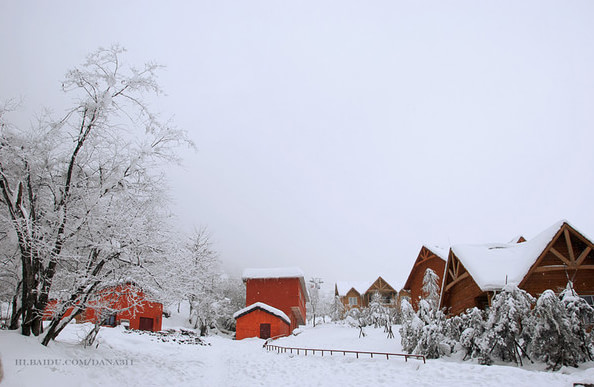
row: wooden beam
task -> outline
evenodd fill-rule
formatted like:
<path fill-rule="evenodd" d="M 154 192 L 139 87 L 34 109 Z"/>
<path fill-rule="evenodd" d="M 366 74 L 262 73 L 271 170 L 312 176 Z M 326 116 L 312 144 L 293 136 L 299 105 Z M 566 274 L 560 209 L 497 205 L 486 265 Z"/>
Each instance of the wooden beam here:
<path fill-rule="evenodd" d="M 456 278 L 456 277 L 452 271 L 450 271 L 452 270 L 448 268 L 448 272 L 454 281 Z"/>
<path fill-rule="evenodd" d="M 554 255 L 566 264 L 566 265 L 571 266 L 572 263 L 569 260 L 553 247 L 551 247 L 550 250 Z"/>
<path fill-rule="evenodd" d="M 594 270 L 594 265 L 585 265 L 579 266 L 579 267 L 574 264 L 569 266 L 562 265 L 558 265 L 540 266 L 535 269 L 534 272 L 548 272 L 552 271 L 577 270 Z"/>
<path fill-rule="evenodd" d="M 572 269 L 568 266 L 564 265 L 550 265 L 548 266 L 540 266 L 535 269 L 534 272 L 542 272 L 559 271 L 563 271 L 567 269 Z"/>
<path fill-rule="evenodd" d="M 592 248 L 588 246 L 579 256 L 576 261 L 576 265 L 579 266 L 581 265 L 588 255 L 592 249 Z"/>
<path fill-rule="evenodd" d="M 446 292 L 450 290 L 449 289 L 457 283 L 466 278 L 469 277 L 469 273 L 467 272 L 465 272 L 465 273 L 456 278 L 455 280 L 447 285 L 445 289 Z"/>
<path fill-rule="evenodd" d="M 572 245 L 571 240 L 570 234 L 568 229 L 566 228 L 565 227 L 564 234 L 569 254 L 569 257 L 571 262 L 575 262 L 575 256 Z"/>

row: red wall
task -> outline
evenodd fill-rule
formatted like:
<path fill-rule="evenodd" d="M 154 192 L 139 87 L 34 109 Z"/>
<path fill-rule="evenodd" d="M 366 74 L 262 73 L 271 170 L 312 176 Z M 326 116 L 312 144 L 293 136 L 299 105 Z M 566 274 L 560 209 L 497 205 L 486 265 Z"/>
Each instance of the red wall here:
<path fill-rule="evenodd" d="M 131 329 L 140 329 L 140 317 L 149 318 L 153 319 L 153 327 L 152 331 L 157 331 L 161 330 L 162 324 L 162 318 L 163 306 L 159 303 L 145 300 L 145 294 L 138 288 L 131 284 L 127 284 L 104 289 L 98 292 L 98 297 L 96 301 L 91 301 L 80 318 L 76 317 L 78 322 L 94 322 L 97 320 L 101 310 L 106 308 L 120 310 L 116 315 L 116 324 L 120 324 L 121 320 L 129 320 Z M 43 314 L 44 318 L 51 318 L 52 310 L 58 301 L 52 300 L 48 304 Z"/>
<path fill-rule="evenodd" d="M 281 336 L 287 336 L 290 332 L 290 327 L 285 321 L 278 317 L 258 309 L 256 309 L 236 319 L 236 340 L 239 340 L 250 337 L 260 337 L 260 324 L 265 323 L 271 324 L 271 337 Z"/>
<path fill-rule="evenodd" d="M 53 314 L 55 310 L 56 306 L 58 302 L 56 299 L 51 299 L 53 300 L 49 300 L 43 313 L 42 318 L 44 320 L 50 320 L 53 318 Z M 72 312 L 74 307 L 70 307 L 66 312 L 64 316 L 64 317 L 68 317 Z"/>
<path fill-rule="evenodd" d="M 253 303 L 262 302 L 282 311 L 290 318 L 291 322 L 290 331 L 298 327 L 298 323 L 291 307 L 299 307 L 304 320 L 306 320 L 306 314 L 305 297 L 303 293 L 299 278 L 274 278 L 270 279 L 246 279 L 246 306 L 252 305 Z"/>

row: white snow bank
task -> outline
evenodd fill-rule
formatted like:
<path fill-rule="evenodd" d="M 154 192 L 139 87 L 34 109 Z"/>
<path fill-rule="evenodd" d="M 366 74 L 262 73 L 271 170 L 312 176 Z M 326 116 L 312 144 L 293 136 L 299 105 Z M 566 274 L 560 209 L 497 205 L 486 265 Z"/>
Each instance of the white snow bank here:
<path fill-rule="evenodd" d="M 233 318 L 235 319 L 254 310 L 259 309 L 263 310 L 284 320 L 288 324 L 290 325 L 290 319 L 285 313 L 278 309 L 261 302 L 257 302 L 238 311 L 233 314 Z"/>
<path fill-rule="evenodd" d="M 355 358 L 348 355 L 328 356 L 308 356 L 269 352 L 262 348 L 264 340 L 253 338 L 236 341 L 217 336 L 207 337 L 210 346 L 188 345 L 159 341 L 146 334 L 125 333 L 120 328 L 102 328 L 98 337 L 98 347 L 83 348 L 75 343 L 84 335 L 84 324 L 69 324 L 59 339 L 47 348 L 40 345 L 38 338 L 22 336 L 16 331 L 0 331 L 0 353 L 5 373 L 1 387 L 28 386 L 221 386 L 382 386 L 522 386 L 570 386 L 574 383 L 594 383 L 594 361 L 576 368 L 565 368 L 557 372 L 543 372 L 545 364 L 530 365 L 522 368 L 511 365 L 481 366 L 472 361 L 462 362 L 455 358 L 428 360 L 426 364 L 413 360 L 374 358 Z M 394 327 L 395 339 L 386 339 L 383 329 L 365 328 L 368 336 L 358 339 L 359 329 L 331 324 L 314 327 L 306 327 L 300 335 L 280 339 L 275 343 L 299 347 L 322 346 L 383 352 L 400 352 L 399 327 Z M 124 364 L 106 365 L 108 360 L 119 360 Z M 48 365 L 32 365 L 32 361 L 44 361 Z M 90 360 L 91 365 L 80 364 Z"/>

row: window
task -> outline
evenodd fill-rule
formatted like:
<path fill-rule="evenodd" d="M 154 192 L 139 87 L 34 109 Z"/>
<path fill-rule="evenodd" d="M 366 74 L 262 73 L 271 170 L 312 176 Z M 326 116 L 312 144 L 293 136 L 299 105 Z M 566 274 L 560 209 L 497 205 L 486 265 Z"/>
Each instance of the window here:
<path fill-rule="evenodd" d="M 348 298 L 349 302 L 349 305 L 354 306 L 354 305 L 358 305 L 358 301 L 357 297 L 350 297 Z"/>

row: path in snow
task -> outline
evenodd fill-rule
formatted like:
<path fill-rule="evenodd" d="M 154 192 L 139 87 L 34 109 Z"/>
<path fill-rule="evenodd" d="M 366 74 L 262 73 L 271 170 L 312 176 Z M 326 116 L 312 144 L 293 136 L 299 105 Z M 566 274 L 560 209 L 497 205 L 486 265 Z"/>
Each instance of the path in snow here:
<path fill-rule="evenodd" d="M 450 358 L 435 360 L 427 360 L 427 364 L 414 360 L 375 358 L 356 358 L 348 356 L 306 356 L 267 352 L 262 348 L 263 340 L 253 339 L 234 341 L 224 337 L 214 336 L 207 339 L 211 346 L 188 345 L 161 342 L 148 335 L 135 333 L 127 334 L 118 328 L 104 328 L 99 335 L 97 348 L 83 348 L 75 343 L 79 340 L 83 326 L 71 324 L 58 341 L 45 348 L 33 337 L 26 338 L 16 332 L 0 331 L 0 352 L 5 368 L 5 380 L 0 387 L 43 385 L 86 386 L 230 386 L 356 386 L 367 385 L 390 386 L 571 386 L 575 382 L 594 382 L 594 363 L 585 364 L 579 369 L 567 369 L 554 373 L 497 365 L 487 367 Z M 383 352 L 401 352 L 399 338 L 387 340 L 382 329 L 367 329 L 368 337 L 358 339 L 358 330 L 350 327 L 328 324 L 312 328 L 307 328 L 299 335 L 277 340 L 278 345 L 346 349 L 356 349 Z M 71 359 L 93 358 L 98 360 L 119 358 L 133 361 L 131 366 L 65 366 L 49 367 L 16 365 L 16 359 L 43 359 L 44 358 Z M 545 368 L 540 364 L 534 368 Z"/>

